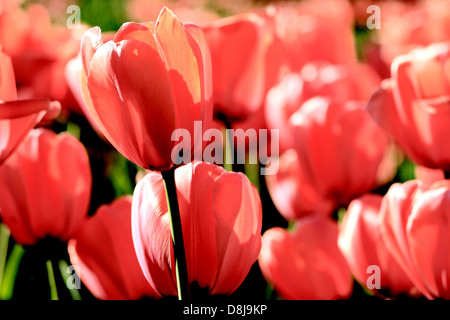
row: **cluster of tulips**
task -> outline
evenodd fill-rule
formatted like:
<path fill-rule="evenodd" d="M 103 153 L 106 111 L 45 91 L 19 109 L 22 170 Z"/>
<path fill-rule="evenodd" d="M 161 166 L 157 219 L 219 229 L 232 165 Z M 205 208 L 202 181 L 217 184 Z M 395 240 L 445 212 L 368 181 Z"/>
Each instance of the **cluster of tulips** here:
<path fill-rule="evenodd" d="M 21 256 L 38 249 L 48 270 L 51 298 L 56 298 L 51 241 L 57 241 L 69 260 L 62 269 L 74 271 L 66 281 L 76 299 L 79 280 L 96 299 L 196 299 L 232 295 L 242 286 L 251 271 L 259 273 L 263 282 L 279 299 L 351 299 L 358 285 L 366 295 L 382 299 L 402 297 L 437 299 L 450 297 L 450 181 L 450 147 L 447 143 L 450 113 L 450 0 L 376 1 L 380 29 L 367 28 L 369 1 L 307 0 L 259 5 L 248 3 L 221 11 L 200 2 L 169 2 L 136 0 L 128 2 L 128 14 L 138 22 L 124 22 L 116 32 L 102 32 L 99 27 L 82 24 L 73 29 L 51 20 L 51 9 L 38 4 L 24 6 L 17 0 L 1 0 L 0 9 L 0 298 L 10 298 L 19 290 L 26 290 L 26 283 L 13 290 Z M 261 142 L 259 134 L 247 136 L 241 147 L 247 152 L 240 167 L 224 148 L 219 164 L 203 160 L 203 150 L 218 140 L 224 145 L 237 138 L 230 134 L 205 140 L 205 133 L 212 128 L 220 130 L 276 130 Z M 106 192 L 96 179 L 106 175 L 117 155 L 127 161 L 118 174 L 131 180 L 132 190 L 105 202 L 100 195 Z M 258 168 L 269 164 L 278 169 L 262 176 Z M 178 129 L 189 134 L 192 139 L 177 141 Z M 248 161 L 257 153 L 257 174 Z M 87 125 L 76 132 L 73 118 Z M 180 163 L 180 157 L 193 160 Z"/>

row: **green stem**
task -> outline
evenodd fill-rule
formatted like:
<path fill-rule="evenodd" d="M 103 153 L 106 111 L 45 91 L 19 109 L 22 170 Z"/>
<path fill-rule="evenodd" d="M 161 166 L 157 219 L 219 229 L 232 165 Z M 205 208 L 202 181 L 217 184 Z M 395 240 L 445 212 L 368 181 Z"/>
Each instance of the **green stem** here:
<path fill-rule="evenodd" d="M 75 287 L 75 286 L 71 288 L 70 289 L 69 282 L 74 275 L 72 275 L 69 271 L 68 273 L 69 267 L 69 266 L 65 260 L 60 260 L 58 264 L 59 270 L 61 275 L 63 279 L 66 284 L 67 289 L 68 289 L 73 300 L 81 300 L 81 297 L 79 292 L 79 288 Z"/>
<path fill-rule="evenodd" d="M 171 170 L 161 172 L 164 182 L 168 207 L 171 226 L 172 240 L 176 266 L 177 286 L 179 300 L 184 300 L 189 299 L 189 285 L 186 260 L 182 230 L 180 213 L 176 188 L 175 177 L 175 168 L 169 169 Z"/>
<path fill-rule="evenodd" d="M 10 234 L 9 229 L 4 224 L 0 223 L 0 286 L 1 288 L 3 278 L 6 260 L 9 242 Z"/>
<path fill-rule="evenodd" d="M 4 277 L 0 289 L 0 300 L 8 300 L 12 298 L 14 287 L 14 285 L 17 274 L 21 260 L 25 250 L 21 245 L 15 244 L 7 260 L 4 272 Z"/>
<path fill-rule="evenodd" d="M 59 300 L 57 291 L 55 278 L 52 264 L 51 260 L 47 260 L 46 263 L 48 277 L 49 283 L 50 288 L 51 300 Z"/>

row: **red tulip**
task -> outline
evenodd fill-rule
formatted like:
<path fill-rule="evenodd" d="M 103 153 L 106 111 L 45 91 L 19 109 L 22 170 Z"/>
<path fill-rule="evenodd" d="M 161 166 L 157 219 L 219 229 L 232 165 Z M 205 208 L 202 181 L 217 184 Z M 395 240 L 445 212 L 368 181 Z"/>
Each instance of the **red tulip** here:
<path fill-rule="evenodd" d="M 427 46 L 436 43 L 450 40 L 450 13 L 447 0 L 423 0 L 421 1 L 409 1 L 412 3 L 402 3 L 398 1 L 380 1 L 379 5 L 381 14 L 380 17 L 381 28 L 377 31 L 377 41 L 381 49 L 380 56 L 389 66 L 397 56 L 406 54 L 413 49 L 422 46 Z M 366 20 L 368 16 L 366 12 Z"/>
<path fill-rule="evenodd" d="M 4 51 L 12 58 L 20 99 L 47 98 L 60 101 L 63 107 L 79 112 L 80 111 L 66 83 L 64 76 L 65 63 L 76 55 L 79 49 L 79 38 L 74 31 L 70 30 L 64 25 L 52 24 L 48 10 L 42 5 L 36 4 L 28 5 L 26 10 L 21 9 L 19 2 L 8 7 L 5 13 L 5 22 L 3 26 L 0 19 L 0 25 L 5 35 L 0 34 L 0 43 L 4 47 Z"/>
<path fill-rule="evenodd" d="M 273 201 L 280 214 L 287 220 L 292 221 L 311 214 L 318 214 L 331 215 L 336 204 L 332 200 L 322 197 L 308 180 L 306 175 L 304 166 L 299 163 L 299 159 L 296 151 L 290 148 L 279 157 L 279 169 L 274 175 L 266 175 L 266 181 L 268 190 Z"/>
<path fill-rule="evenodd" d="M 360 284 L 370 290 L 382 289 L 381 294 L 388 294 L 388 296 L 396 296 L 402 293 L 413 295 L 417 295 L 417 291 L 411 281 L 390 253 L 380 234 L 379 213 L 383 197 L 378 195 L 370 195 L 368 194 L 351 202 L 339 228 L 339 232 L 338 245 L 346 260 L 353 274 Z M 373 266 L 377 267 L 372 270 Z"/>
<path fill-rule="evenodd" d="M 322 216 L 314 215 L 299 220 L 294 230 L 288 231 L 278 227 L 272 228 L 265 232 L 262 238 L 262 245 L 259 263 L 262 272 L 265 278 L 284 299 L 295 300 L 325 300 L 345 298 L 349 297 L 352 291 L 353 281 L 349 268 L 337 245 L 338 229 L 336 223 Z"/>
<path fill-rule="evenodd" d="M 32 128 L 45 118 L 52 118 L 59 112 L 60 106 L 58 102 L 51 102 L 46 99 L 17 100 L 17 95 L 15 79 L 12 65 L 10 57 L 0 51 L 0 165 L 5 161 Z"/>
<path fill-rule="evenodd" d="M 380 212 L 381 224 L 381 231 L 384 241 L 394 257 L 418 289 L 428 298 L 438 297 L 446 299 L 450 298 L 450 278 L 450 265 L 447 258 L 449 250 L 448 236 L 449 232 L 449 217 L 450 181 L 444 180 L 427 187 L 420 180 L 412 180 L 402 184 L 393 184 L 383 200 Z"/>
<path fill-rule="evenodd" d="M 212 92 L 210 54 L 202 32 L 197 26 L 181 23 L 169 9 L 163 8 L 156 22 L 140 24 L 131 22 L 123 24 L 112 41 L 103 44 L 99 28 L 95 27 L 87 31 L 83 37 L 81 47 L 83 65 L 82 86 L 87 107 L 98 126 L 111 143 L 129 160 L 146 169 L 167 170 L 174 166 L 171 155 L 173 149 L 180 142 L 172 141 L 172 134 L 177 129 L 187 129 L 191 135 L 191 147 L 203 132 L 194 132 L 194 121 L 202 121 L 203 131 L 207 129 L 212 118 L 211 96 Z"/>
<path fill-rule="evenodd" d="M 345 102 L 355 100 L 368 101 L 373 93 L 380 85 L 381 80 L 374 70 L 369 66 L 361 63 L 343 64 L 337 65 L 324 61 L 316 61 L 305 64 L 300 72 L 286 74 L 277 85 L 272 87 L 267 94 L 265 102 L 265 113 L 267 126 L 272 129 L 280 129 L 280 148 L 281 152 L 289 148 L 293 147 L 293 138 L 290 134 L 287 125 L 290 116 L 300 108 L 305 101 L 316 96 L 332 97 L 332 99 L 341 102 Z"/>
<path fill-rule="evenodd" d="M 201 288 L 208 290 L 210 294 L 229 294 L 236 290 L 245 278 L 259 254 L 261 243 L 261 204 L 258 192 L 245 175 L 226 171 L 218 166 L 202 162 L 194 162 L 176 169 L 175 176 L 186 257 L 189 284 L 195 283 Z M 138 259 L 145 276 L 158 293 L 164 296 L 177 296 L 175 265 L 167 204 L 162 177 L 159 173 L 150 172 L 137 184 L 134 194 L 132 212 L 132 227 L 133 239 Z"/>
<path fill-rule="evenodd" d="M 102 205 L 93 216 L 86 220 L 75 237 L 69 241 L 68 246 L 71 263 L 79 268 L 79 276 L 81 280 L 95 297 L 106 300 L 133 300 L 145 297 L 155 297 L 159 296 L 147 282 L 138 262 L 134 249 L 131 230 L 131 216 L 132 196 L 125 196 L 116 200 L 109 205 Z"/>
<path fill-rule="evenodd" d="M 346 205 L 354 198 L 369 191 L 377 186 L 378 171 L 386 151 L 388 140 L 386 135 L 376 124 L 364 108 L 364 103 L 360 101 L 352 101 L 341 103 L 325 98 L 318 97 L 309 100 L 291 117 L 290 124 L 295 143 L 295 149 L 298 153 L 299 162 L 305 172 L 306 180 L 316 189 L 318 193 L 338 204 Z"/>
<path fill-rule="evenodd" d="M 265 96 L 270 87 L 278 80 L 279 70 L 284 62 L 280 58 L 281 52 L 278 52 L 278 47 L 275 42 L 274 35 L 265 20 L 255 13 L 245 13 L 217 20 L 203 28 L 211 53 L 213 72 L 214 112 L 217 115 L 223 114 L 230 122 L 245 119 L 253 114 L 263 106 Z"/>
<path fill-rule="evenodd" d="M 392 78 L 383 82 L 380 90 L 375 93 L 369 103 L 368 109 L 379 125 L 392 135 L 400 146 L 413 161 L 420 165 L 432 168 L 450 169 L 450 148 L 447 143 L 447 134 L 450 117 L 447 110 L 450 106 L 450 43 L 443 43 L 412 51 L 407 55 L 396 58 L 391 67 Z"/>
<path fill-rule="evenodd" d="M 34 244 L 40 239 L 50 236 L 66 241 L 73 236 L 87 215 L 90 199 L 92 181 L 88 155 L 82 144 L 72 136 L 67 134 L 58 135 L 46 129 L 34 129 L 5 163 L 0 168 L 0 214 L 2 221 L 8 226 L 14 239 L 21 244 Z"/>
<path fill-rule="evenodd" d="M 282 3 L 268 6 L 265 11 L 259 14 L 272 26 L 280 47 L 284 50 L 290 70 L 297 72 L 307 63 L 320 60 L 329 62 L 333 64 L 343 64 L 356 62 L 355 40 L 353 32 L 354 18 L 352 8 L 347 0 L 310 0 L 297 3 Z"/>

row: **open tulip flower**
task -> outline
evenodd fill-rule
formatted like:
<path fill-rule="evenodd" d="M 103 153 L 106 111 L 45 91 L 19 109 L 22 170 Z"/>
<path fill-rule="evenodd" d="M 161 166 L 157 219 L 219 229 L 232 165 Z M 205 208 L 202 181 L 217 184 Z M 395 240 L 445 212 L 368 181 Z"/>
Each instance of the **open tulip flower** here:
<path fill-rule="evenodd" d="M 450 169 L 450 148 L 447 142 L 450 117 L 448 110 L 450 106 L 450 43 L 440 43 L 413 50 L 409 54 L 395 58 L 391 67 L 392 78 L 384 81 L 381 87 L 373 96 L 368 106 L 369 111 L 380 126 L 389 133 L 412 160 L 422 166 L 433 168 L 440 168 L 446 171 Z"/>
<path fill-rule="evenodd" d="M 17 94 L 15 78 L 13 68 L 10 57 L 0 50 L 0 165 L 6 160 L 31 129 L 36 126 L 39 122 L 45 118 L 51 118 L 56 116 L 59 112 L 60 108 L 60 104 L 46 99 L 17 100 Z"/>
<path fill-rule="evenodd" d="M 204 132 L 199 132 L 194 137 L 194 121 L 202 121 L 203 131 L 207 129 L 212 119 L 212 89 L 210 52 L 201 29 L 193 25 L 187 24 L 183 25 L 169 9 L 163 8 L 156 22 L 142 23 L 124 23 L 110 42 L 102 43 L 100 28 L 96 27 L 89 29 L 82 38 L 81 47 L 83 69 L 81 82 L 85 101 L 88 109 L 95 121 L 106 137 L 127 159 L 146 169 L 167 170 L 174 166 L 172 159 L 172 151 L 178 142 L 172 140 L 172 134 L 177 129 L 185 129 L 190 132 L 192 145 Z"/>
<path fill-rule="evenodd" d="M 186 252 L 186 259 L 189 283 L 203 289 L 211 295 L 222 294 L 230 294 L 237 289 L 247 275 L 251 267 L 258 257 L 261 245 L 261 229 L 262 225 L 261 204 L 258 192 L 245 175 L 226 171 L 221 167 L 203 162 L 195 162 L 176 169 L 175 174 L 178 197 L 180 201 L 180 213 Z M 171 240 L 169 216 L 163 181 L 160 174 L 150 171 L 138 184 L 133 195 L 132 218 L 132 229 L 134 245 L 138 259 L 145 276 L 154 289 L 162 296 L 177 296 L 174 255 Z"/>
<path fill-rule="evenodd" d="M 131 216 L 132 196 L 125 196 L 117 199 L 109 205 L 102 205 L 95 214 L 84 222 L 76 236 L 69 241 L 68 248 L 72 264 L 79 267 L 79 276 L 82 281 L 97 298 L 110 300 L 127 299 L 139 299 L 143 297 L 155 297 L 159 296 L 146 280 L 138 262 L 133 245 L 131 229 Z"/>
<path fill-rule="evenodd" d="M 46 129 L 36 129 L 31 131 L 26 138 L 9 158 L 0 168 L 0 217 L 10 230 L 13 237 L 18 243 L 25 245 L 31 245 L 48 236 L 66 241 L 74 235 L 87 215 L 90 201 L 92 180 L 88 156 L 84 147 L 76 138 L 67 134 L 58 135 Z"/>
<path fill-rule="evenodd" d="M 265 232 L 262 238 L 262 246 L 260 256 L 258 261 L 262 272 L 267 281 L 272 284 L 281 297 L 292 300 L 328 300 L 348 297 L 352 290 L 352 279 L 350 271 L 345 259 L 338 247 L 338 228 L 336 223 L 323 216 L 314 215 L 299 219 L 294 230 L 289 231 L 278 227 L 272 228 Z"/>

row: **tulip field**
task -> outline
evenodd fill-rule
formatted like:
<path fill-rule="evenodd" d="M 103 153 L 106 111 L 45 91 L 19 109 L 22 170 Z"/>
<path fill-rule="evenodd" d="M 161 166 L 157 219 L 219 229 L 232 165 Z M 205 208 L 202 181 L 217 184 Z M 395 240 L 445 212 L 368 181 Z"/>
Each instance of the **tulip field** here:
<path fill-rule="evenodd" d="M 269 301 L 292 300 L 407 301 L 448 300 L 450 293 L 450 0 L 299 0 L 295 1 L 217 0 L 0 0 L 0 300 L 26 301 L 71 300 L 140 300 L 155 303 L 186 301 L 178 315 L 260 316 L 271 311 Z M 199 306 L 198 302 L 228 302 L 227 307 Z"/>

